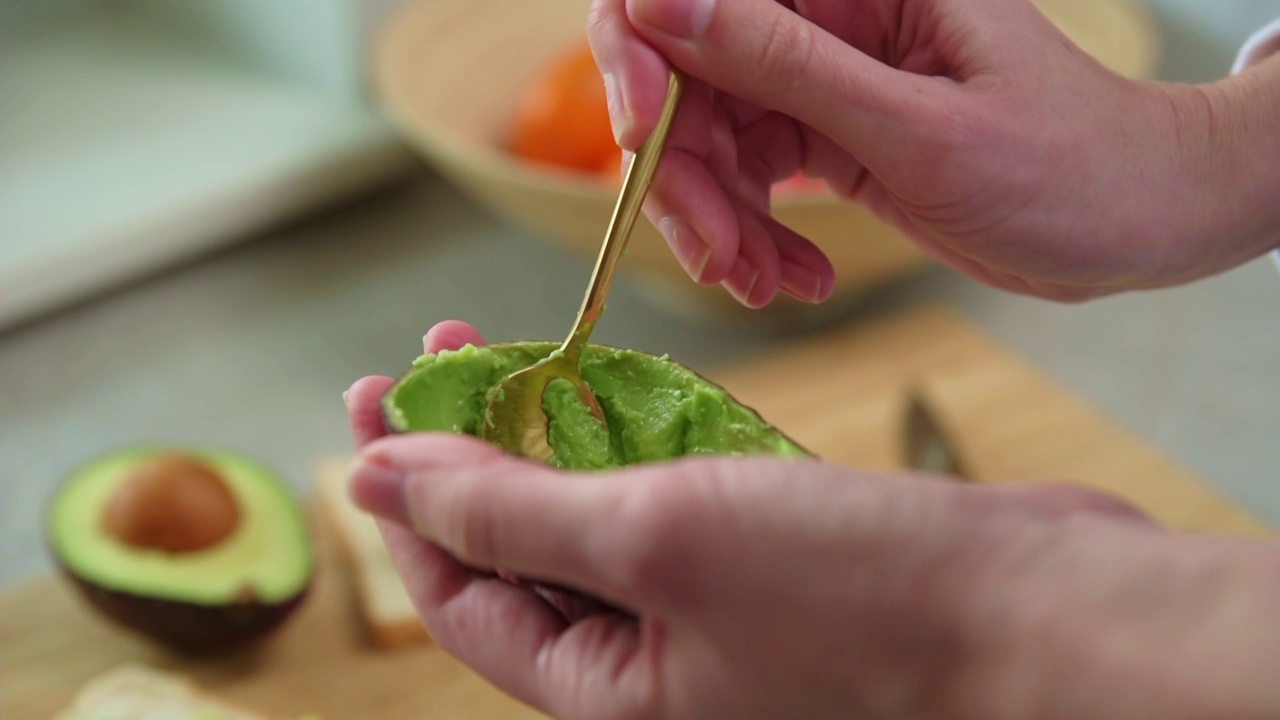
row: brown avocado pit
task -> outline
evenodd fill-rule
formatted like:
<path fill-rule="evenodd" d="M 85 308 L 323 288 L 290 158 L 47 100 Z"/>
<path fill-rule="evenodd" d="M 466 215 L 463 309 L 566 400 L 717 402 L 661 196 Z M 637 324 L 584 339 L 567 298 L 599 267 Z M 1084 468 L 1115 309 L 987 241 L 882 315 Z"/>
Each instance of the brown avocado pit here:
<path fill-rule="evenodd" d="M 226 482 L 207 464 L 193 458 L 179 455 L 164 455 L 144 463 L 132 471 L 128 480 L 115 491 L 102 514 L 103 529 L 108 534 L 128 546 L 171 553 L 198 551 L 213 547 L 233 533 L 240 518 L 240 510 Z"/>
<path fill-rule="evenodd" d="M 813 456 L 722 388 L 668 357 L 601 345 L 590 345 L 583 350 L 579 371 L 596 396 L 607 419 L 607 432 L 593 419 L 571 385 L 561 382 L 550 384 L 542 406 L 549 420 L 548 442 L 554 452 L 549 464 L 568 470 L 586 472 L 701 455 L 741 456 L 756 455 L 803 459 Z M 423 355 L 387 391 L 380 401 L 386 429 L 391 433 L 446 432 L 480 436 L 489 393 L 511 373 L 550 355 L 559 345 L 545 342 L 516 342 L 458 349 Z M 608 608 L 606 604 L 573 590 L 525 580 L 499 569 L 500 578 L 531 588 L 570 620 Z"/>
<path fill-rule="evenodd" d="M 261 639 L 281 625 L 304 599 L 315 567 L 309 533 L 301 507 L 282 480 L 265 467 L 245 457 L 225 451 L 135 447 L 110 453 L 78 468 L 59 489 L 50 506 L 46 529 L 49 545 L 63 573 L 70 578 L 91 607 L 122 626 L 174 650 L 189 653 L 211 653 L 238 649 Z"/>

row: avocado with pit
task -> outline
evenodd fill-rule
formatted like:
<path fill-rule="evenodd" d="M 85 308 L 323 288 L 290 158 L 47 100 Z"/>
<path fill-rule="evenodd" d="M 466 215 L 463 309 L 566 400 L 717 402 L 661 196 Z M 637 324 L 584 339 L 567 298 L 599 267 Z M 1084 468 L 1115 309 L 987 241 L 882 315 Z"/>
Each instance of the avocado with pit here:
<path fill-rule="evenodd" d="M 307 522 L 301 506 L 281 478 L 262 465 L 236 453 L 212 449 L 130 448 L 112 452 L 80 467 L 58 488 L 47 517 L 47 541 L 60 569 L 68 576 L 91 606 L 119 624 L 174 650 L 189 653 L 208 653 L 232 650 L 256 642 L 280 626 L 306 598 L 315 564 Z"/>
<path fill-rule="evenodd" d="M 548 444 L 554 453 L 548 463 L 568 470 L 599 470 L 699 455 L 810 457 L 810 453 L 737 400 L 724 389 L 667 357 L 600 345 L 590 345 L 583 349 L 579 372 L 597 397 L 606 419 L 607 431 L 595 420 L 567 380 L 553 381 L 545 394 L 543 406 L 548 418 Z M 462 348 L 423 355 L 390 387 L 381 400 L 385 426 L 392 433 L 442 431 L 479 436 L 489 394 L 505 377 L 550 355 L 559 345 L 547 342 L 519 342 Z"/>

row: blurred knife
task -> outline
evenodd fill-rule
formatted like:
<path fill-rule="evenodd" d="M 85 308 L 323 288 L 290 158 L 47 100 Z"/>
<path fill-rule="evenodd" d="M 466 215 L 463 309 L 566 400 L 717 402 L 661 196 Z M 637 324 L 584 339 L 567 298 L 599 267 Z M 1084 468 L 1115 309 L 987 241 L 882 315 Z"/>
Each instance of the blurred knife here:
<path fill-rule="evenodd" d="M 963 480 L 972 480 L 973 478 L 956 445 L 943 429 L 935 413 L 919 388 L 913 388 L 909 395 L 903 437 L 905 457 L 907 467 L 925 472 L 950 475 Z"/>

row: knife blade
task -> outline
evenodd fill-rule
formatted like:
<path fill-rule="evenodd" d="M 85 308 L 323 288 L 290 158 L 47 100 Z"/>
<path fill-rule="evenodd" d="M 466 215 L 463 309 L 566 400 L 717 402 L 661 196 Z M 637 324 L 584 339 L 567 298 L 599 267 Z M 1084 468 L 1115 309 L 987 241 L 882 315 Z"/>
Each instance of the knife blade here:
<path fill-rule="evenodd" d="M 961 480 L 970 481 L 973 477 L 956 444 L 944 428 L 923 390 L 917 387 L 909 391 L 903 433 L 903 447 L 906 466 L 912 469 L 932 473 L 949 475 Z"/>

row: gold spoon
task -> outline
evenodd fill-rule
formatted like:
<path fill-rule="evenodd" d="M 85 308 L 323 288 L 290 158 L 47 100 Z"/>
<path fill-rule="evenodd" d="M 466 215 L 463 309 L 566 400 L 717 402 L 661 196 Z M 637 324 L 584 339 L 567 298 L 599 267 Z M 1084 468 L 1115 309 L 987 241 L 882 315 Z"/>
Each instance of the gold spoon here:
<path fill-rule="evenodd" d="M 597 399 L 579 371 L 581 354 L 602 311 L 610 284 L 650 185 L 665 143 L 683 88 L 683 75 L 674 69 L 670 72 L 667 96 L 655 129 L 636 153 L 623 181 L 619 196 L 582 306 L 568 337 L 557 350 L 535 364 L 511 374 L 489 392 L 480 436 L 511 453 L 546 461 L 554 454 L 547 441 L 548 421 L 543 408 L 543 397 L 548 384 L 558 378 L 571 382 L 592 415 L 607 429 L 607 422 Z"/>

